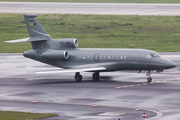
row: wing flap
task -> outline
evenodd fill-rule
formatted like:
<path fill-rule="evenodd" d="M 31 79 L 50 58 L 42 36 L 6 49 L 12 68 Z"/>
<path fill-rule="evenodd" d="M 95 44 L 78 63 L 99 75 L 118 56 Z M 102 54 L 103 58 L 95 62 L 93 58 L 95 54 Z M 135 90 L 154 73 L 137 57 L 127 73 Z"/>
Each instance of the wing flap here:
<path fill-rule="evenodd" d="M 63 69 L 55 71 L 48 71 L 36 72 L 36 74 L 42 74 L 55 73 L 62 73 L 75 72 L 85 72 L 98 71 L 102 71 L 107 69 L 104 67 L 96 67 L 94 68 L 84 68 L 70 69 Z"/>

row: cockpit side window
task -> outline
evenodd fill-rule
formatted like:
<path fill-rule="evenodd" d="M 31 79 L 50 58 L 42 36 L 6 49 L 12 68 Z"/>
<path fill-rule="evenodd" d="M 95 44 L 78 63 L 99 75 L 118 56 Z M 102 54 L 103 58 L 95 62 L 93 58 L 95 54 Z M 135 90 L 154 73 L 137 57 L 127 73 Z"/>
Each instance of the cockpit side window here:
<path fill-rule="evenodd" d="M 152 58 L 150 54 L 148 54 L 147 53 L 146 58 Z"/>
<path fill-rule="evenodd" d="M 158 58 L 161 56 L 158 54 L 154 54 L 155 57 Z"/>
<path fill-rule="evenodd" d="M 149 58 L 159 58 L 160 56 L 160 55 L 155 53 L 152 53 L 148 54 L 144 57 Z"/>
<path fill-rule="evenodd" d="M 155 55 L 154 54 L 150 54 L 152 58 L 155 58 Z"/>

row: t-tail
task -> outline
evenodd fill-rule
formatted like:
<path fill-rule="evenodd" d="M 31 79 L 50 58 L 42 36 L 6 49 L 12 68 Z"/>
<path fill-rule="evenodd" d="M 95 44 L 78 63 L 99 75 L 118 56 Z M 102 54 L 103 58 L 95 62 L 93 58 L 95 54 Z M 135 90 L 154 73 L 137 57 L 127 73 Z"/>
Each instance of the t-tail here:
<path fill-rule="evenodd" d="M 28 30 L 29 36 L 29 38 L 18 39 L 16 40 L 6 41 L 4 42 L 11 43 L 25 42 L 29 42 L 29 40 L 32 44 L 33 49 L 35 50 L 40 48 L 45 45 L 46 41 L 49 41 L 53 39 L 50 36 L 39 23 L 39 22 L 34 18 L 38 16 L 36 15 L 24 15 L 25 22 Z"/>

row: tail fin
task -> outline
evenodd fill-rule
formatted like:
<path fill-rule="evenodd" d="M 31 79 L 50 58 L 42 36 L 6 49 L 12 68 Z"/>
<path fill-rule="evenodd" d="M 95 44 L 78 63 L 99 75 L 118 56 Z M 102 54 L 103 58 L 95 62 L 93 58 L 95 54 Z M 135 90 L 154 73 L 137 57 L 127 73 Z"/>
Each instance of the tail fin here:
<path fill-rule="evenodd" d="M 11 43 L 26 42 L 30 41 L 32 44 L 33 49 L 42 49 L 46 47 L 47 47 L 47 43 L 46 41 L 53 39 L 50 36 L 38 22 L 38 21 L 34 18 L 38 16 L 36 15 L 24 15 L 25 23 L 26 21 L 26 26 L 28 30 L 29 36 L 29 38 L 20 39 L 16 40 L 6 41 L 5 42 Z"/>
<path fill-rule="evenodd" d="M 34 18 L 38 16 L 36 15 L 24 15 L 24 17 L 28 31 L 29 35 L 29 37 L 42 37 L 40 36 L 45 37 L 50 37 L 50 36 L 43 28 L 38 22 L 38 21 Z"/>

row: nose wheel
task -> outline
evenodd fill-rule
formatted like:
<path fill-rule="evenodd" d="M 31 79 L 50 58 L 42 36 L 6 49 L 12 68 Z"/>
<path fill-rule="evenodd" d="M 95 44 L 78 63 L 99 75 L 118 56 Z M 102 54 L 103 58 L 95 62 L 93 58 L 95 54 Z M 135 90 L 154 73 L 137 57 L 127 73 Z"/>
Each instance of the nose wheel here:
<path fill-rule="evenodd" d="M 147 79 L 148 82 L 151 82 L 152 80 L 151 76 L 150 78 L 149 76 Z"/>
<path fill-rule="evenodd" d="M 82 74 L 81 76 L 79 72 L 76 72 L 75 77 L 74 77 L 77 82 L 81 82 L 82 80 Z"/>
<path fill-rule="evenodd" d="M 152 72 L 153 71 L 149 70 L 146 75 L 147 77 L 148 75 L 147 82 L 151 82 L 152 80 L 151 76 Z"/>

